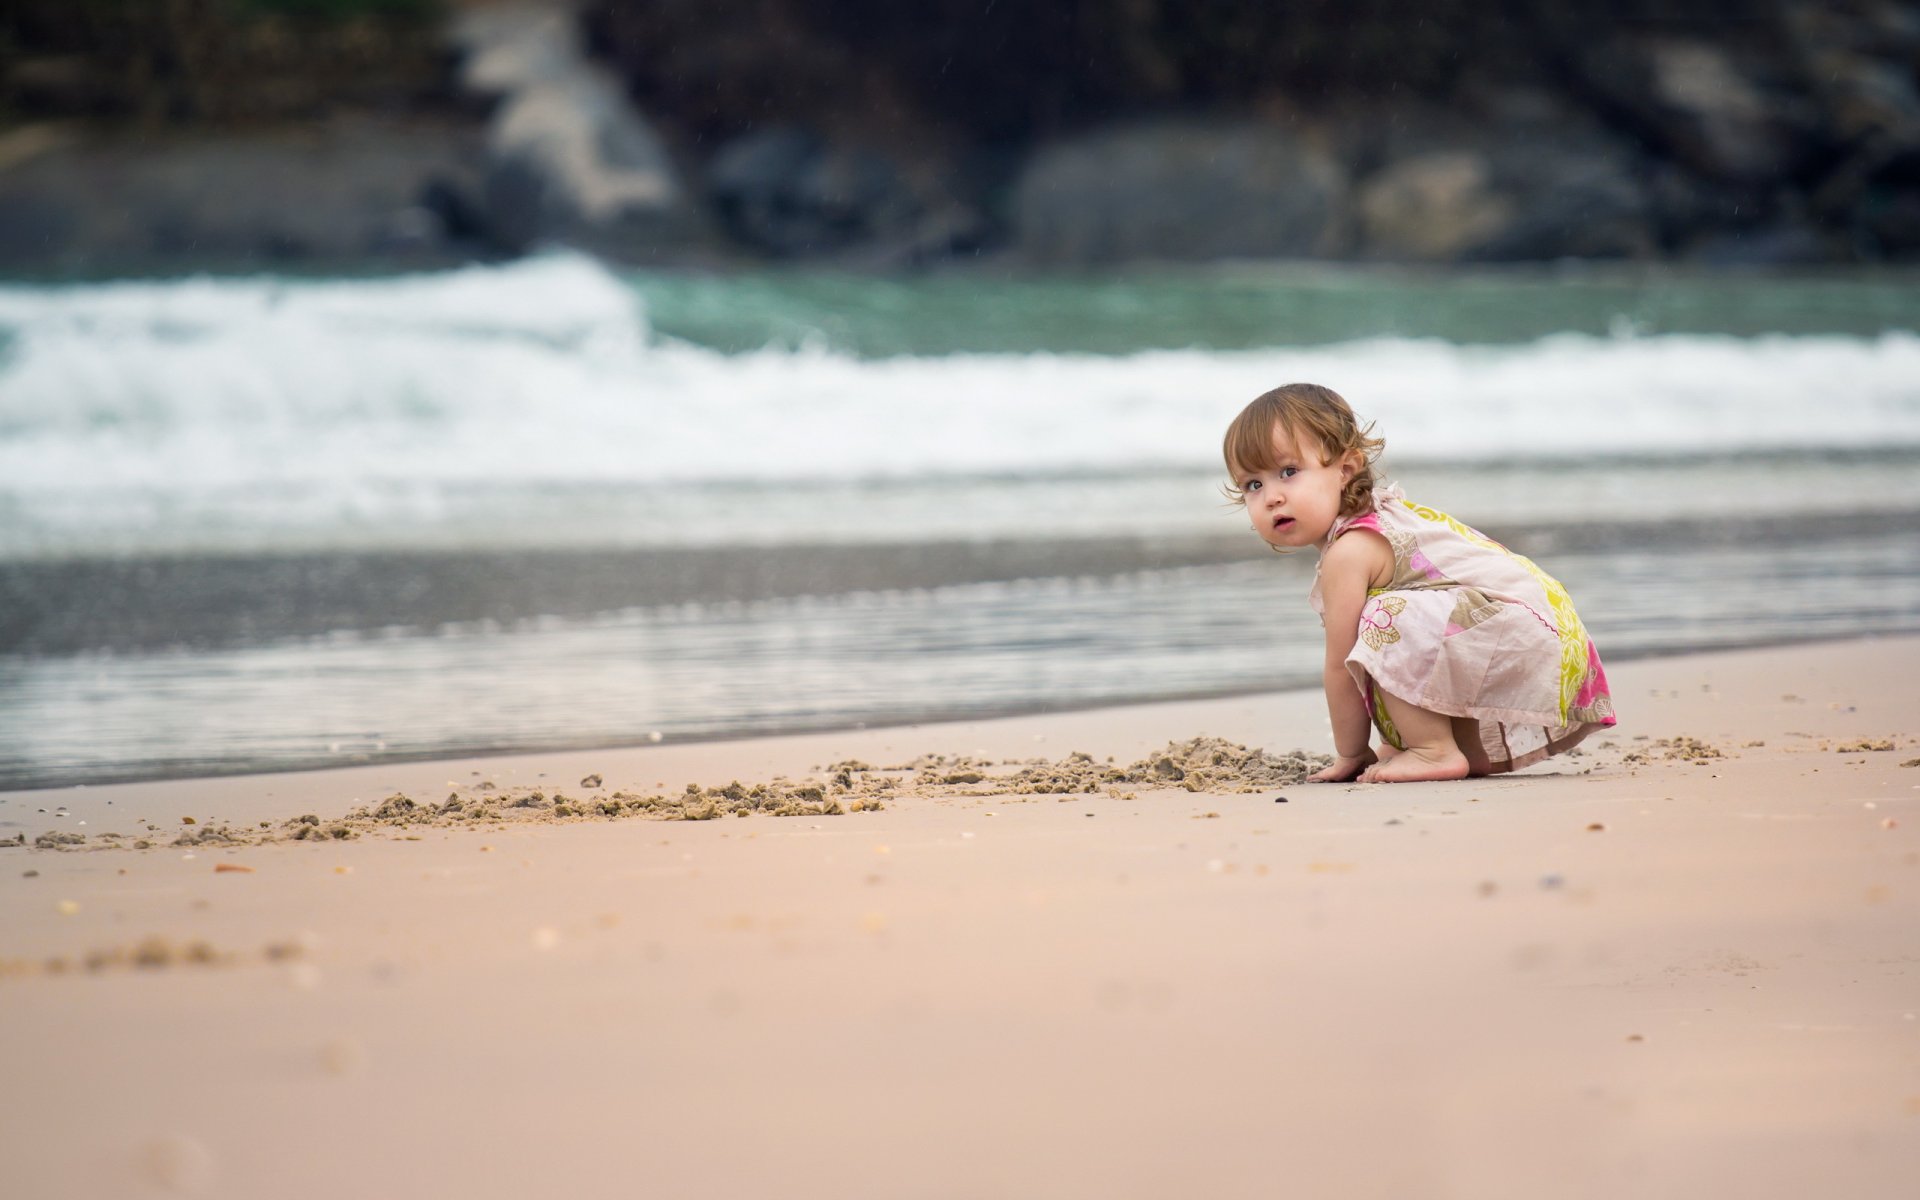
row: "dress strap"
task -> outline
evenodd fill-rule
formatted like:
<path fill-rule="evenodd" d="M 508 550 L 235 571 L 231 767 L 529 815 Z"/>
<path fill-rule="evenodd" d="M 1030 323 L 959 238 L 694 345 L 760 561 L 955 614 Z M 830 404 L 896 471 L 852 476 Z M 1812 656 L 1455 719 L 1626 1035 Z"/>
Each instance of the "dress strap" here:
<path fill-rule="evenodd" d="M 1404 502 L 1406 496 L 1397 483 L 1390 483 L 1373 489 L 1367 508 L 1352 515 L 1338 518 L 1329 532 L 1326 543 L 1329 547 L 1337 538 L 1354 529 L 1369 529 L 1378 533 L 1385 534 L 1381 516 L 1387 505 L 1394 502 Z"/>

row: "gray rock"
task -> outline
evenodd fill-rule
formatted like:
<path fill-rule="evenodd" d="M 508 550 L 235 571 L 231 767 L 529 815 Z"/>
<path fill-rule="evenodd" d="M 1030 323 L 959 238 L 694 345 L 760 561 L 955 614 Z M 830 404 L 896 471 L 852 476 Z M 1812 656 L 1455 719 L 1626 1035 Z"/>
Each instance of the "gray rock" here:
<path fill-rule="evenodd" d="M 1471 257 L 1492 261 L 1574 258 L 1640 258 L 1653 256 L 1657 249 L 1649 196 L 1635 164 L 1629 157 L 1604 147 L 1515 147 L 1496 157 L 1495 184 L 1514 198 L 1515 212 L 1508 224 L 1474 250 Z"/>
<path fill-rule="evenodd" d="M 1346 172 L 1326 153 L 1274 125 L 1251 122 L 1226 124 L 1167 121 L 1117 126 L 1074 140 L 1042 147 L 1031 158 L 1015 187 L 1012 220 L 1017 248 L 1035 262 L 1063 265 L 1092 265 L 1137 260 L 1205 260 L 1247 257 L 1324 257 L 1339 253 L 1346 238 L 1340 214 L 1347 187 Z"/>
<path fill-rule="evenodd" d="M 491 238 L 503 249 L 518 252 L 547 241 L 566 241 L 630 258 L 654 257 L 696 234 L 684 189 L 662 140 L 628 100 L 615 77 L 585 59 L 573 12 L 565 6 L 503 5 L 466 10 L 454 24 L 452 38 L 463 51 L 462 85 L 475 94 L 495 98 L 497 105 L 487 131 L 485 180 L 480 217 Z"/>
<path fill-rule="evenodd" d="M 1494 188 L 1491 165 L 1486 156 L 1468 151 L 1438 151 L 1409 157 L 1378 172 L 1360 187 L 1358 199 L 1361 245 L 1367 257 L 1396 261 L 1444 262 L 1461 260 L 1509 225 L 1515 217 L 1513 199 Z"/>
<path fill-rule="evenodd" d="M 832 145 L 808 129 L 779 127 L 754 132 L 723 144 L 707 168 L 708 191 L 720 220 L 732 236 L 756 249 L 781 256 L 820 255 L 912 237 L 929 209 L 895 164 L 877 153 L 854 146 Z"/>
<path fill-rule="evenodd" d="M 435 262 L 461 257 L 470 250 L 432 201 L 431 191 L 472 189 L 479 138 L 469 127 L 443 121 L 396 122 L 341 119 L 323 125 L 247 134 L 91 137 L 75 134 L 40 145 L 34 153 L 0 165 L 0 267 L 30 270 L 118 271 L 183 263 L 206 265 L 332 261 Z"/>
<path fill-rule="evenodd" d="M 1595 141 L 1552 144 L 1494 133 L 1480 145 L 1434 150 L 1390 163 L 1361 184 L 1358 203 L 1362 254 L 1374 259 L 1434 262 L 1647 257 L 1657 249 L 1651 202 L 1632 155 L 1622 146 Z"/>

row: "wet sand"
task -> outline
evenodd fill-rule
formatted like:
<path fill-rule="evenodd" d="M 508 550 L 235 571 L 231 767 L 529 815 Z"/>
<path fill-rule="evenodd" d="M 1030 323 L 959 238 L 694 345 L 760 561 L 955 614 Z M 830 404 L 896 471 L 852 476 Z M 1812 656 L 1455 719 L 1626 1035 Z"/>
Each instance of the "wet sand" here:
<path fill-rule="evenodd" d="M 1292 749 L 1326 750 L 1320 697 L 1304 693 L 775 739 L 0 795 L 0 873 L 0 1142 L 12 1196 L 576 1195 L 917 1197 L 1906 1195 L 1920 1160 L 1920 771 L 1914 685 L 1920 638 L 1888 639 L 1633 662 L 1612 671 L 1623 726 L 1572 756 L 1506 779 L 1382 787 L 1285 784 Z M 71 849 L 32 847 L 46 833 L 85 837 Z"/>

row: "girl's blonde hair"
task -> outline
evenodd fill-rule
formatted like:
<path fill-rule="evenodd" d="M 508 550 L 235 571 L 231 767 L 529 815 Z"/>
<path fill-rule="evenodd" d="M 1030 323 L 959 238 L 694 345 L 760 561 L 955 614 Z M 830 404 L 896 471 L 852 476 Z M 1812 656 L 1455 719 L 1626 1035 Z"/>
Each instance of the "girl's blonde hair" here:
<path fill-rule="evenodd" d="M 1306 436 L 1317 442 L 1324 454 L 1323 465 L 1329 465 L 1357 450 L 1363 465 L 1341 491 L 1341 516 L 1367 510 L 1375 484 L 1374 467 L 1384 446 L 1384 439 L 1372 436 L 1373 424 L 1361 426 L 1347 402 L 1329 387 L 1305 383 L 1292 383 L 1273 389 L 1251 402 L 1232 422 L 1224 438 L 1223 453 L 1230 480 L 1226 492 L 1235 504 L 1244 504 L 1245 498 L 1240 483 L 1244 473 L 1267 471 L 1277 466 L 1273 430 L 1283 428 L 1296 446 L 1306 449 Z"/>

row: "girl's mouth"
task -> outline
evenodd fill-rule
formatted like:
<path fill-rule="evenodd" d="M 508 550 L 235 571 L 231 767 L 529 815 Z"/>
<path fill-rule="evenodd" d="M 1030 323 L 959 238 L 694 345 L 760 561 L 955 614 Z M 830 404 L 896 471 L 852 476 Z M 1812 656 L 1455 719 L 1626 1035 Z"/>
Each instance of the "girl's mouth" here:
<path fill-rule="evenodd" d="M 1294 519 L 1289 517 L 1276 517 L 1273 523 L 1273 527 L 1277 529 L 1282 529 L 1287 527 L 1294 523 Z"/>

